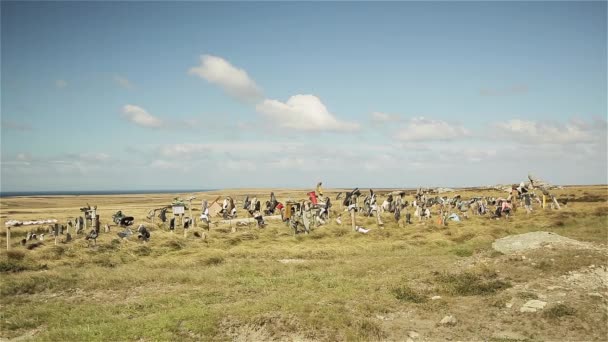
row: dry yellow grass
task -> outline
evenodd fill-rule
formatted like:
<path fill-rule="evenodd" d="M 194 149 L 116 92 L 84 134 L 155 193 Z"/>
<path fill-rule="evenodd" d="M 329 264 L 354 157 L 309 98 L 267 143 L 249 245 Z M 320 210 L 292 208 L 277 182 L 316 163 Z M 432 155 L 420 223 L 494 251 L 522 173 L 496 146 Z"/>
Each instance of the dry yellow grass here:
<path fill-rule="evenodd" d="M 186 238 L 180 228 L 174 234 L 159 226 L 152 226 L 152 241 L 144 245 L 133 238 L 127 242 L 117 240 L 115 225 L 110 234 L 102 233 L 96 247 L 88 247 L 81 234 L 70 243 L 54 246 L 51 240 L 30 252 L 17 243 L 30 228 L 13 228 L 13 252 L 7 254 L 3 229 L 0 258 L 3 268 L 0 290 L 2 308 L 1 337 L 68 341 L 105 340 L 406 340 L 411 330 L 421 335 L 414 339 L 506 340 L 520 338 L 531 340 L 606 340 L 608 289 L 583 289 L 563 282 L 569 271 L 584 272 L 591 265 L 607 265 L 605 248 L 608 236 L 608 187 L 570 187 L 556 191 L 558 197 L 575 196 L 561 211 L 537 210 L 530 216 L 519 210 L 510 220 L 493 220 L 478 216 L 443 228 L 433 221 L 397 226 L 390 215 L 384 215 L 385 229 L 377 228 L 373 218 L 358 217 L 359 224 L 373 229 L 367 236 L 353 232 L 346 219 L 342 228 L 333 222 L 314 230 L 311 235 L 295 235 L 282 223 L 272 221 L 266 229 L 240 228 L 234 233 L 227 225 L 213 225 L 205 240 L 193 237 L 194 228 Z M 79 208 L 87 203 L 98 206 L 102 224 L 111 223 L 111 216 L 117 209 L 136 218 L 136 224 L 145 222 L 148 210 L 168 204 L 176 196 L 186 197 L 190 194 L 83 196 L 8 198 L 0 199 L 2 228 L 7 219 L 27 220 L 45 218 L 65 219 L 81 215 Z M 542 249 L 525 253 L 526 258 L 493 252 L 490 244 L 499 237 L 538 230 L 548 231 L 593 244 L 597 249 Z M 198 194 L 194 214 L 199 215 L 200 200 L 232 195 L 240 201 L 246 193 L 267 200 L 270 189 L 225 190 Z M 546 298 L 548 314 L 523 314 L 517 309 L 529 298 Z M 306 190 L 274 189 L 278 200 L 305 198 Z M 460 190 L 464 198 L 480 195 L 503 195 L 498 191 Z M 454 315 L 458 321 L 454 326 L 437 325 L 445 315 Z M 336 190 L 325 191 L 333 200 Z M 247 215 L 239 209 L 240 218 Z"/>

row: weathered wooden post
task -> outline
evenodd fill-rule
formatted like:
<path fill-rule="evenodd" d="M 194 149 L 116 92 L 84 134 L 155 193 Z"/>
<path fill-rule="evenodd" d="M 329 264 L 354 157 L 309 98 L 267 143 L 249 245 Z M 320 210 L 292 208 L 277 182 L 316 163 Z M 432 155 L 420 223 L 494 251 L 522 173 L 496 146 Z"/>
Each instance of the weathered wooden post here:
<path fill-rule="evenodd" d="M 10 248 L 10 244 L 11 232 L 11 227 L 9 226 L 8 225 L 6 233 L 7 243 L 7 252 Z"/>
<path fill-rule="evenodd" d="M 383 227 L 384 224 L 383 223 L 380 216 L 380 213 L 377 206 L 376 205 L 376 210 L 375 210 L 376 212 L 377 224 L 379 228 Z"/>
<path fill-rule="evenodd" d="M 59 230 L 59 226 L 56 222 L 54 225 L 54 235 L 55 239 L 54 240 L 54 244 L 57 245 L 58 241 Z"/>

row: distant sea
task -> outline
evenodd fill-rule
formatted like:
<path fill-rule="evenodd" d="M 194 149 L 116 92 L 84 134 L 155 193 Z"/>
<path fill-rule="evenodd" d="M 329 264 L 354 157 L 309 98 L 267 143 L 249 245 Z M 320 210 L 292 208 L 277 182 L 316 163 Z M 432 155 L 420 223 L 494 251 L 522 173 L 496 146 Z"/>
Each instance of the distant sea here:
<path fill-rule="evenodd" d="M 0 192 L 0 197 L 36 196 L 50 196 L 87 195 L 113 195 L 136 194 L 152 194 L 183 193 L 192 193 L 213 191 L 213 189 L 179 189 L 175 190 L 92 190 L 70 191 L 30 191 Z"/>

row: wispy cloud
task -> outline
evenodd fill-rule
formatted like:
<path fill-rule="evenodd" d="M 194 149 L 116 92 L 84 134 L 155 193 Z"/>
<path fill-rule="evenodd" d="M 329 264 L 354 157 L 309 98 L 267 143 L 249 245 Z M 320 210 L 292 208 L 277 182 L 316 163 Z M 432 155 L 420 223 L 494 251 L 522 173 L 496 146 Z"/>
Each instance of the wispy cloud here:
<path fill-rule="evenodd" d="M 55 81 L 55 85 L 56 87 L 61 89 L 67 87 L 68 84 L 67 81 L 60 79 Z"/>
<path fill-rule="evenodd" d="M 159 128 L 163 126 L 163 121 L 160 119 L 150 114 L 144 109 L 138 106 L 132 105 L 125 105 L 123 108 L 123 116 L 133 123 L 140 126 L 150 128 Z"/>
<path fill-rule="evenodd" d="M 389 114 L 381 112 L 372 112 L 370 115 L 371 121 L 375 123 L 397 122 L 401 120 L 400 116 L 392 114 Z"/>
<path fill-rule="evenodd" d="M 271 100 L 267 99 L 256 106 L 256 110 L 266 116 L 281 127 L 297 130 L 308 131 L 338 131 L 351 132 L 359 129 L 360 125 L 356 123 L 338 120 L 333 114 L 329 112 L 319 98 L 313 95 L 296 95 L 291 97 L 284 103 L 277 100 Z"/>
<path fill-rule="evenodd" d="M 449 123 L 445 121 L 429 119 L 422 117 L 419 117 L 408 120 L 405 126 L 398 130 L 395 138 L 402 141 L 435 141 L 452 140 L 465 137 L 470 135 L 470 133 L 462 124 L 454 123 Z"/>
<path fill-rule="evenodd" d="M 131 90 L 135 88 L 135 87 L 131 81 L 125 77 L 117 74 L 116 73 L 113 77 L 114 82 L 122 88 Z"/>
<path fill-rule="evenodd" d="M 494 131 L 499 137 L 517 142 L 537 144 L 535 143 L 554 144 L 583 143 L 587 143 L 595 141 L 603 141 L 604 145 L 606 141 L 606 120 L 599 119 L 592 123 L 587 123 L 584 121 L 573 119 L 566 123 L 535 121 L 514 119 L 504 122 L 498 122 L 491 125 Z"/>
<path fill-rule="evenodd" d="M 507 96 L 520 95 L 527 94 L 529 90 L 528 86 L 524 84 L 513 85 L 505 88 L 483 88 L 479 91 L 481 96 Z"/>
<path fill-rule="evenodd" d="M 262 90 L 248 74 L 245 70 L 235 67 L 231 63 L 220 57 L 209 55 L 201 55 L 201 65 L 189 69 L 189 74 L 198 76 L 213 84 L 220 86 L 228 94 L 240 100 L 251 101 L 256 101 L 262 98 Z"/>

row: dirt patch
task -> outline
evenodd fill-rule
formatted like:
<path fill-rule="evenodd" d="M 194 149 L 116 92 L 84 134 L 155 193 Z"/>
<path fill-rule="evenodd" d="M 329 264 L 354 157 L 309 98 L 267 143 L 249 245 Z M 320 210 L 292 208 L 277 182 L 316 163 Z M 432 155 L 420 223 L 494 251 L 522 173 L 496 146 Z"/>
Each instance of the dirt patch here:
<path fill-rule="evenodd" d="M 580 249 L 590 249 L 594 248 L 591 244 L 564 237 L 554 233 L 539 231 L 522 234 L 509 236 L 496 240 L 492 245 L 493 248 L 501 253 L 508 254 L 520 252 L 549 246 L 554 247 L 568 247 Z"/>
<path fill-rule="evenodd" d="M 593 265 L 585 269 L 568 272 L 568 274 L 562 276 L 561 279 L 562 280 L 571 287 L 580 288 L 586 290 L 602 290 L 606 291 L 608 287 L 608 269 L 604 266 L 597 266 Z"/>

